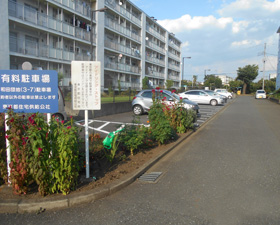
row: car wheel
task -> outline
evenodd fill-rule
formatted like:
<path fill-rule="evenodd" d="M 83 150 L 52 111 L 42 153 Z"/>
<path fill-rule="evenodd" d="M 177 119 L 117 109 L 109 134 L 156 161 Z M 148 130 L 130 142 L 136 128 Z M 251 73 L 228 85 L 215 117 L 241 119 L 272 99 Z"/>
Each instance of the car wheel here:
<path fill-rule="evenodd" d="M 139 105 L 135 105 L 133 108 L 133 112 L 135 115 L 139 115 L 143 114 L 143 110 L 141 106 Z"/>
<path fill-rule="evenodd" d="M 217 104 L 217 100 L 212 99 L 210 102 L 210 103 L 212 106 L 216 106 Z"/>
<path fill-rule="evenodd" d="M 55 119 L 59 121 L 60 122 L 64 120 L 64 118 L 61 114 L 57 113 L 53 115 Z"/>

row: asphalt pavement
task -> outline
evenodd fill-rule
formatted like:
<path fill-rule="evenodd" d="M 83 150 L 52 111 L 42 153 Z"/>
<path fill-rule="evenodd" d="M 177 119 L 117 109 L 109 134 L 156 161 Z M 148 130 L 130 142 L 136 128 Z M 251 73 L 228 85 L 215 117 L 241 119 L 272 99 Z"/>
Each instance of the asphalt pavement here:
<path fill-rule="evenodd" d="M 0 214 L 0 223 L 7 224 L 131 224 L 160 224 L 233 225 L 255 225 L 280 224 L 280 128 L 280 106 L 267 100 L 257 100 L 250 96 L 240 96 L 234 102 L 219 113 L 193 135 L 184 141 L 145 173 L 148 174 L 155 173 L 160 174 L 153 182 L 140 179 L 114 194 L 94 202 L 61 210 L 52 210 L 39 214 L 34 213 L 28 214 Z"/>

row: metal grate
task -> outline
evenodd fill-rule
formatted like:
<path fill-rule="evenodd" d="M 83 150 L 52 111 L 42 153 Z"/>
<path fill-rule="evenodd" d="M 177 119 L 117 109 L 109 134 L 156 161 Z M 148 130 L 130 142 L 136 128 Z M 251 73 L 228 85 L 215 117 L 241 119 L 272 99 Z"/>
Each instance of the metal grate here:
<path fill-rule="evenodd" d="M 141 175 L 139 178 L 140 181 L 151 182 L 156 182 L 156 181 L 162 173 L 163 172 L 152 172 L 150 173 Z"/>

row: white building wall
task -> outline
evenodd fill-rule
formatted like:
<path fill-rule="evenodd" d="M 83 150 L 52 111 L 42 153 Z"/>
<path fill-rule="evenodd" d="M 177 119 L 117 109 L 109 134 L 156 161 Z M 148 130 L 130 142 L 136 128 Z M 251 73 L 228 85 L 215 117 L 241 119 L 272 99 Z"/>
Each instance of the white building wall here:
<path fill-rule="evenodd" d="M 6 1 L 1 1 L 0 14 L 0 22 L 1 20 L 0 27 L 0 38 L 1 42 L 0 47 L 0 69 L 2 70 L 6 69 L 4 70 L 10 69 L 10 65 L 9 48 L 9 30 L 8 11 L 8 1 L 4 0 Z"/>

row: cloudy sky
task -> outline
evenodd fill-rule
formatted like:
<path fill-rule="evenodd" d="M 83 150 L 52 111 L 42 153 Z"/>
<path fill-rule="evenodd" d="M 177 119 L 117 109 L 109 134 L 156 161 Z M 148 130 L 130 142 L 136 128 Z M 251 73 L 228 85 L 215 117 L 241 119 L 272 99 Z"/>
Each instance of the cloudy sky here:
<path fill-rule="evenodd" d="M 192 75 L 198 75 L 198 80 L 203 81 L 205 69 L 207 74 L 225 74 L 234 78 L 237 76 L 236 71 L 239 67 L 243 67 L 249 64 L 255 64 L 259 66 L 260 70 L 263 71 L 264 46 L 266 42 L 266 52 L 265 75 L 267 80 L 270 73 L 275 75 L 277 67 L 278 44 L 279 36 L 276 32 L 280 26 L 280 0 L 179 0 L 132 0 L 132 2 L 150 16 L 155 17 L 161 25 L 169 31 L 174 33 L 183 43 L 182 56 L 192 58 L 184 60 L 184 78 L 190 80 Z M 261 72 L 257 79 L 261 79 L 264 73 Z"/>

